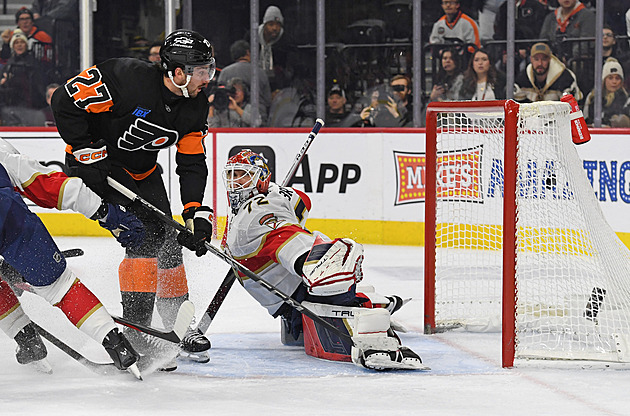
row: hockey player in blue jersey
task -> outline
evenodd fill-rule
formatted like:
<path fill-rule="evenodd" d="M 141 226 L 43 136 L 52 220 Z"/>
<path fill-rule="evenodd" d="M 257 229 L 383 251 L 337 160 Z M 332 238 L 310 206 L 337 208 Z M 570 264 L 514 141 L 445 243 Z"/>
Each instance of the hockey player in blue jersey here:
<path fill-rule="evenodd" d="M 119 242 L 124 246 L 136 246 L 142 242 L 144 230 L 141 222 L 133 215 L 116 205 L 106 203 L 97 195 L 86 187 L 80 179 L 56 172 L 21 154 L 6 141 L 0 138 L 0 255 L 32 286 L 35 293 L 60 309 L 75 326 L 103 345 L 118 369 L 130 371 L 139 378 L 139 372 L 136 365 L 137 355 L 133 348 L 118 330 L 114 321 L 98 299 L 67 266 L 66 261 L 42 222 L 23 202 L 23 195 L 38 205 L 46 208 L 71 209 L 97 221 L 103 227 L 115 233 Z M 18 343 L 17 358 L 21 364 L 38 363 L 41 370 L 50 371 L 50 366 L 45 360 L 47 351 L 35 329 L 21 307 L 14 293 L 5 281 L 0 280 L 0 328 Z"/>

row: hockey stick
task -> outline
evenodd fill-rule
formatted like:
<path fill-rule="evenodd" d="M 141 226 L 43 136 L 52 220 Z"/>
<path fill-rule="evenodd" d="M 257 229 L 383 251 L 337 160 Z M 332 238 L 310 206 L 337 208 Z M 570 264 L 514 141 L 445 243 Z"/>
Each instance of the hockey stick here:
<path fill-rule="evenodd" d="M 167 331 L 161 330 L 156 328 L 134 322 L 126 318 L 110 315 L 114 321 L 120 324 L 133 329 L 164 340 L 175 343 L 180 343 L 187 330 L 192 322 L 194 315 L 194 304 L 190 301 L 184 301 L 180 307 L 172 331 Z M 35 293 L 32 286 L 28 282 L 10 282 L 12 289 L 17 289 L 31 293 Z"/>
<path fill-rule="evenodd" d="M 84 255 L 84 251 L 79 248 L 76 248 L 72 249 L 62 250 L 61 253 L 64 257 L 68 258 L 73 257 L 78 257 Z"/>
<path fill-rule="evenodd" d="M 208 242 L 205 242 L 205 246 L 211 253 L 220 258 L 233 268 L 259 284 L 272 293 L 279 297 L 286 303 L 299 312 L 307 316 L 316 322 L 325 327 L 337 335 L 348 340 L 354 345 L 354 342 L 351 336 L 341 331 L 336 327 L 289 296 L 244 266 L 239 263 L 230 256 L 212 245 Z M 108 181 L 109 185 L 128 198 L 141 204 L 154 213 L 169 225 L 181 232 L 191 232 L 186 227 L 169 216 L 142 198 L 113 179 L 108 176 Z"/>
<path fill-rule="evenodd" d="M 194 304 L 190 301 L 184 301 L 180 307 L 172 331 L 165 331 L 133 322 L 125 318 L 112 315 L 113 320 L 118 323 L 133 329 L 161 339 L 175 343 L 180 343 L 193 320 L 194 314 Z"/>
<path fill-rule="evenodd" d="M 205 312 L 197 328 L 205 334 L 230 290 L 236 278 L 236 276 L 232 269 L 229 270 Z M 286 187 L 301 163 L 308 149 L 320 130 L 324 123 L 323 119 L 317 119 L 313 128 L 309 134 L 307 139 L 296 156 L 293 163 L 281 185 Z"/>
<path fill-rule="evenodd" d="M 87 368 L 98 374 L 107 375 L 115 374 L 120 372 L 113 363 L 98 363 L 90 360 L 69 346 L 46 330 L 36 323 L 31 321 L 38 333 L 62 351 Z"/>

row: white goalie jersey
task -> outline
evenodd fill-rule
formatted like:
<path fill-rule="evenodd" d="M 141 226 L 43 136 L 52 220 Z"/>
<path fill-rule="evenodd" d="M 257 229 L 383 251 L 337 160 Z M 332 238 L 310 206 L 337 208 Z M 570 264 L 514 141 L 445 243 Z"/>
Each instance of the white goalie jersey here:
<path fill-rule="evenodd" d="M 310 250 L 316 237 L 303 227 L 312 204 L 307 195 L 295 189 L 282 187 L 271 182 L 267 195 L 257 194 L 241 205 L 237 213 L 229 217 L 227 235 L 227 247 L 234 258 L 242 264 L 288 295 L 293 294 L 303 279 L 294 270 L 295 261 L 302 255 Z M 282 304 L 281 299 L 247 277 L 240 276 L 244 288 L 273 315 Z"/>

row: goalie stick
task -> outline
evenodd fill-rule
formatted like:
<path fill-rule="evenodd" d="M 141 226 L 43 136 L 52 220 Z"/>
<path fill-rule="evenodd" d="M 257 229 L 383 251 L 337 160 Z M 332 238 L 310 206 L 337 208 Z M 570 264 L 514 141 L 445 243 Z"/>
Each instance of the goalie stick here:
<path fill-rule="evenodd" d="M 236 279 L 236 275 L 231 268 L 227 273 L 199 323 L 198 328 L 201 332 L 205 334 L 230 290 L 233 284 Z M 317 119 L 315 124 L 309 134 L 307 139 L 300 150 L 297 154 L 292 165 L 280 186 L 287 186 L 304 158 L 308 149 L 324 124 L 323 119 Z M 227 225 L 226 227 L 226 235 L 227 233 Z"/>
<path fill-rule="evenodd" d="M 305 307 L 299 302 L 295 300 L 244 266 L 239 263 L 229 255 L 223 252 L 208 242 L 205 242 L 205 246 L 211 253 L 220 258 L 236 270 L 258 283 L 266 289 L 282 299 L 287 304 L 299 312 L 307 316 L 316 322 L 325 327 L 337 335 L 348 340 L 354 345 L 354 341 L 350 335 L 341 331 L 336 327 L 309 309 Z M 190 230 L 145 200 L 110 177 L 108 177 L 108 181 L 109 185 L 131 200 L 139 203 L 155 213 L 161 219 L 169 225 L 181 232 L 191 232 Z"/>

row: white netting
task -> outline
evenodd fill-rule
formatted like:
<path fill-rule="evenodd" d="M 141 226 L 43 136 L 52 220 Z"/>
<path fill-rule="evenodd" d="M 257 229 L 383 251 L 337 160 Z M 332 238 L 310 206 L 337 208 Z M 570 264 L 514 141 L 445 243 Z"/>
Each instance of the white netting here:
<path fill-rule="evenodd" d="M 605 220 L 572 141 L 568 116 L 569 106 L 562 103 L 533 103 L 519 106 L 517 173 L 517 292 L 516 357 L 528 357 L 630 361 L 627 345 L 630 335 L 630 253 Z M 436 328 L 462 327 L 471 330 L 501 330 L 503 186 L 503 114 L 463 109 L 461 113 L 446 112 L 438 114 L 437 135 L 436 255 L 435 310 Z"/>

